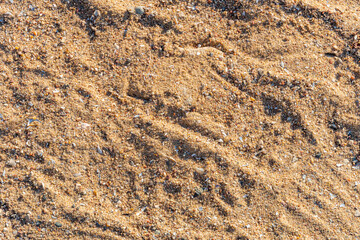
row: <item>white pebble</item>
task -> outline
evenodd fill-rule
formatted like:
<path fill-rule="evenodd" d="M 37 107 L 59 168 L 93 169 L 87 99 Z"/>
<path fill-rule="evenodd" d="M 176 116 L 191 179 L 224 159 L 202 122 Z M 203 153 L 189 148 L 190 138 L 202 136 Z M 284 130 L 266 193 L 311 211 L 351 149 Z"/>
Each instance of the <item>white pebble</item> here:
<path fill-rule="evenodd" d="M 5 164 L 9 167 L 15 167 L 16 166 L 16 162 L 12 159 L 11 159 Z"/>

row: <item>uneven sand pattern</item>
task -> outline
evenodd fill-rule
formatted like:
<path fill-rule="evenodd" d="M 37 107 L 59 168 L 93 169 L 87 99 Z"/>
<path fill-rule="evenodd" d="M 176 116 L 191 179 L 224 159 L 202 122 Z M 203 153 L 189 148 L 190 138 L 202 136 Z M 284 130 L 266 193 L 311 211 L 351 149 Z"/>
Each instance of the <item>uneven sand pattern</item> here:
<path fill-rule="evenodd" d="M 360 57 L 358 1 L 286 0 L 160 0 L 138 1 L 92 0 L 16 1 L 4 0 L 0 5 L 0 239 L 160 239 L 353 239 L 360 238 L 358 200 L 359 182 L 359 97 Z M 143 5 L 144 14 L 137 14 L 135 8 Z"/>

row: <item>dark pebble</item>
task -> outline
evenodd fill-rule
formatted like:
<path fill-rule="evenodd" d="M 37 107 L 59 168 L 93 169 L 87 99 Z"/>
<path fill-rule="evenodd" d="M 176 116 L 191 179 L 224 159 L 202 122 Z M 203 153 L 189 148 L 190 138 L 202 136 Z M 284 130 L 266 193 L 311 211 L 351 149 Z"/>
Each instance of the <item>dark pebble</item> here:
<path fill-rule="evenodd" d="M 145 11 L 144 7 L 140 6 L 136 7 L 135 8 L 135 13 L 139 15 L 143 15 L 145 12 Z"/>
<path fill-rule="evenodd" d="M 331 126 L 329 126 L 332 130 L 336 131 L 338 128 L 333 122 L 332 124 L 329 125 Z"/>
<path fill-rule="evenodd" d="M 56 222 L 55 225 L 57 227 L 62 227 L 62 224 L 60 222 Z"/>

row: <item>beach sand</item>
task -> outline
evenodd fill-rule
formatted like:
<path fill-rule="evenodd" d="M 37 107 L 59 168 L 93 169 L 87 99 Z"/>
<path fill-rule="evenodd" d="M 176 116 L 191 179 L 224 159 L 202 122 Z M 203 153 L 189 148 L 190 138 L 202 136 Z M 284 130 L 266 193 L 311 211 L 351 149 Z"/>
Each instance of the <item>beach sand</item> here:
<path fill-rule="evenodd" d="M 0 2 L 0 239 L 252 239 L 355 239 L 360 237 L 359 176 L 360 161 L 359 150 L 360 124 L 359 107 L 360 49 L 359 16 L 360 2 L 355 0 L 237 0 L 155 0 L 144 1 L 86 0 L 5 0 Z"/>

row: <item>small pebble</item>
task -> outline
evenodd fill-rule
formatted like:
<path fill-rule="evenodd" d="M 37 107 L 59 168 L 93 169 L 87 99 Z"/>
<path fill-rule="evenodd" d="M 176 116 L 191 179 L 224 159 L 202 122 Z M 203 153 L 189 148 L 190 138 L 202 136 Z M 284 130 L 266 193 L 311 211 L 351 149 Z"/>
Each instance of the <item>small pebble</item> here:
<path fill-rule="evenodd" d="M 55 225 L 57 227 L 62 227 L 62 224 L 60 222 L 56 222 Z"/>
<path fill-rule="evenodd" d="M 335 194 L 329 193 L 330 197 L 330 201 L 331 200 L 337 197 Z"/>
<path fill-rule="evenodd" d="M 360 217 L 360 211 L 358 209 L 354 214 L 355 217 Z"/>
<path fill-rule="evenodd" d="M 94 13 L 95 18 L 96 17 L 100 17 L 101 15 L 100 11 L 99 10 L 95 10 Z"/>
<path fill-rule="evenodd" d="M 135 8 L 135 13 L 139 15 L 143 15 L 145 12 L 145 11 L 144 7 L 140 6 L 136 7 Z"/>
<path fill-rule="evenodd" d="M 196 167 L 195 169 L 198 174 L 204 174 L 205 170 L 202 168 L 198 168 Z"/>
<path fill-rule="evenodd" d="M 339 128 L 333 123 L 329 125 L 329 128 L 333 129 L 335 131 Z"/>
<path fill-rule="evenodd" d="M 5 164 L 9 167 L 15 167 L 16 165 L 16 164 L 15 160 L 11 159 Z"/>
<path fill-rule="evenodd" d="M 103 153 L 102 149 L 98 146 L 97 147 L 97 152 L 102 155 L 103 155 Z"/>

